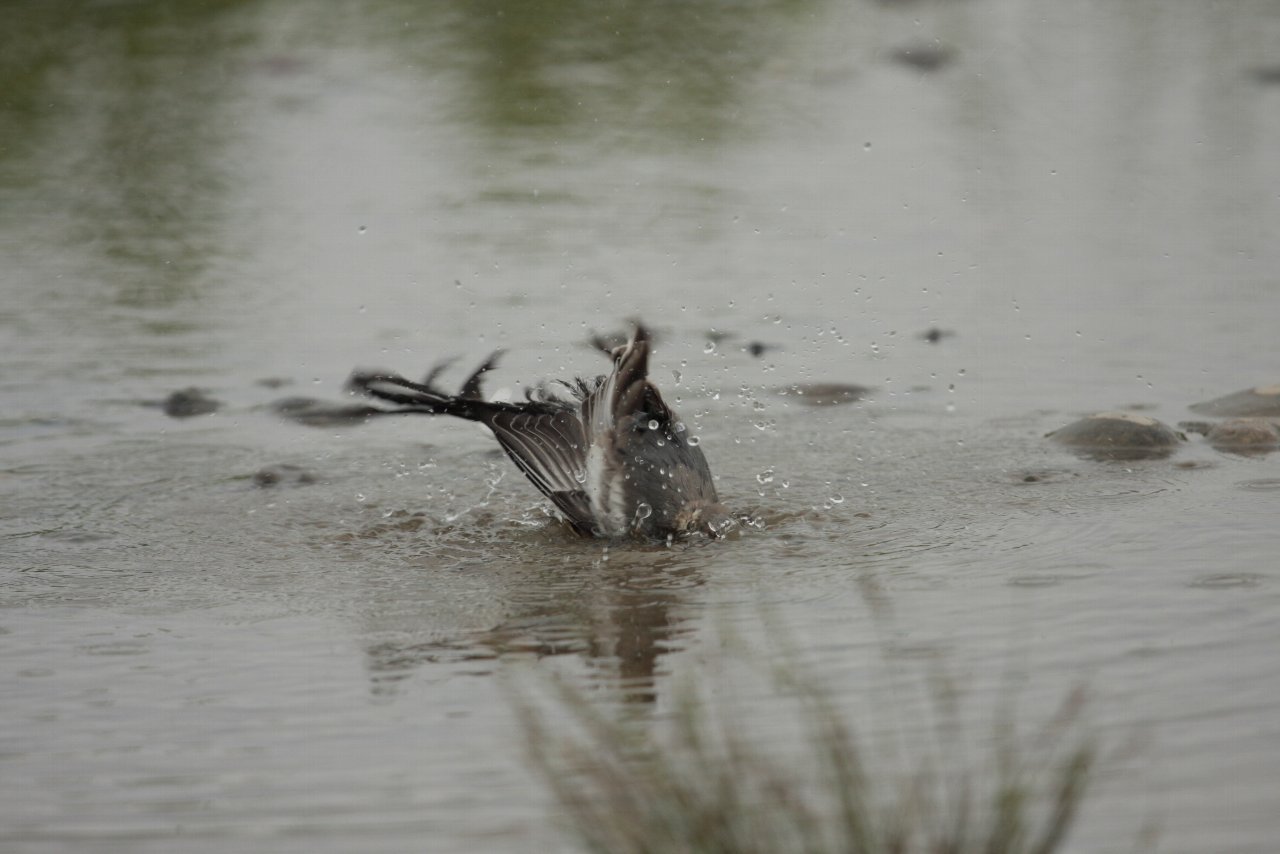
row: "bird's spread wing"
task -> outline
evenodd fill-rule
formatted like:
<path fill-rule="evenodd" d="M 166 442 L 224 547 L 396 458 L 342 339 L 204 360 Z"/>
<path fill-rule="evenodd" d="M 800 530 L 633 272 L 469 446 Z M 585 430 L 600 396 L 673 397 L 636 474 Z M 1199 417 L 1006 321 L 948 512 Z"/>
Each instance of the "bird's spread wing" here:
<path fill-rule="evenodd" d="M 579 403 L 543 395 L 516 402 L 485 401 L 480 386 L 481 376 L 493 367 L 500 353 L 495 353 L 468 378 L 459 394 L 448 394 L 432 384 L 439 370 L 434 370 L 425 383 L 416 383 L 394 374 L 355 373 L 349 381 L 349 388 L 401 406 L 391 413 L 444 414 L 479 422 L 490 428 L 505 451 L 532 483 L 564 513 L 577 531 L 587 535 L 594 533 L 590 503 L 584 490 L 586 475 L 587 444 Z M 586 395 L 586 386 L 579 383 L 579 393 Z"/>
<path fill-rule="evenodd" d="M 580 532 L 591 533 L 592 517 L 589 501 L 584 490 L 587 466 L 587 446 L 582 423 L 576 410 L 567 407 L 556 411 L 530 411 L 518 412 L 499 410 L 484 420 L 509 456 L 536 487 L 556 505 Z"/>

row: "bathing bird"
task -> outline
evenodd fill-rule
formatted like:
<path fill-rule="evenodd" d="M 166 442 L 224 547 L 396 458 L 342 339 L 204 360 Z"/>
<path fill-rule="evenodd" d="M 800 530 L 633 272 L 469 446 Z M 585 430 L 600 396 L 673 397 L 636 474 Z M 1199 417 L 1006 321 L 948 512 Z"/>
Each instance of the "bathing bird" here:
<path fill-rule="evenodd" d="M 736 527 L 738 522 L 720 502 L 703 450 L 648 377 L 651 335 L 643 325 L 636 323 L 628 342 L 611 350 L 612 372 L 594 378 L 542 384 L 525 392 L 523 401 L 485 401 L 481 389 L 481 377 L 495 366 L 503 351 L 497 351 L 469 376 L 457 394 L 446 393 L 434 384 L 444 365 L 437 366 L 421 384 L 392 373 L 355 372 L 348 382 L 348 389 L 396 406 L 384 412 L 452 416 L 484 424 L 531 483 L 557 507 L 576 533 L 584 537 L 662 539 L 697 533 L 720 539 Z"/>

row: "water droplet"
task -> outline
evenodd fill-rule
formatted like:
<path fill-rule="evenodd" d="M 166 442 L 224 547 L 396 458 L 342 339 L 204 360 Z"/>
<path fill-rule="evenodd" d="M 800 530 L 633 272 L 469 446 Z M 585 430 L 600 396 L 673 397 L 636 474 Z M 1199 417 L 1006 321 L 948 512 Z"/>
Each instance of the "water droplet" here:
<path fill-rule="evenodd" d="M 708 341 L 704 347 L 703 354 L 711 354 L 715 352 L 716 346 L 714 342 Z"/>
<path fill-rule="evenodd" d="M 690 436 L 687 441 L 687 444 L 692 447 L 697 447 L 700 443 L 699 437 L 695 436 Z"/>
<path fill-rule="evenodd" d="M 843 503 L 844 499 L 843 494 L 837 493 L 829 497 L 829 499 L 832 504 L 839 504 Z"/>
<path fill-rule="evenodd" d="M 574 470 L 574 477 L 575 481 L 581 484 L 586 482 L 587 478 L 587 474 L 585 470 Z"/>
<path fill-rule="evenodd" d="M 676 422 L 673 428 L 675 433 L 679 434 L 684 432 L 686 428 L 683 422 Z"/>
<path fill-rule="evenodd" d="M 659 428 L 659 424 L 657 420 L 650 420 L 648 423 L 648 429 L 652 430 L 656 430 Z"/>
<path fill-rule="evenodd" d="M 641 502 L 636 506 L 635 517 L 636 521 L 638 522 L 648 518 L 652 515 L 652 506 L 645 502 Z"/>
<path fill-rule="evenodd" d="M 757 474 L 757 481 L 762 484 L 772 483 L 775 473 L 771 468 Z"/>

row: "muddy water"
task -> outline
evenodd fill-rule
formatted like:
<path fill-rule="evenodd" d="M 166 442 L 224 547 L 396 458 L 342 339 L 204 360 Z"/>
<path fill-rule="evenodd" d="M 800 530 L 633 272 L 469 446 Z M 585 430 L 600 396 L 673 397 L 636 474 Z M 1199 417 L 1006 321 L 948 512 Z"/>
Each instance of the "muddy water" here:
<path fill-rule="evenodd" d="M 1157 827 L 1161 851 L 1271 851 L 1279 831 L 1274 794 L 1280 747 L 1280 578 L 1275 561 L 1280 459 L 1216 452 L 1196 436 L 1167 459 L 1121 462 L 1077 458 L 1042 435 L 1089 411 L 1129 408 L 1174 424 L 1194 402 L 1279 378 L 1273 331 L 1280 309 L 1280 113 L 1274 9 L 1258 1 L 1220 11 L 1192 3 L 763 4 L 663 10 L 546 3 L 519 14 L 464 4 L 373 3 L 319 20 L 304 3 L 108 5 L 83 13 L 32 2 L 3 36 L 0 138 L 0 349 L 7 369 L 0 381 L 0 606 L 0 839 L 7 851 L 519 851 L 565 847 L 550 798 L 524 764 L 503 675 L 554 669 L 661 711 L 674 673 L 717 666 L 714 638 L 728 627 L 763 650 L 782 628 L 850 709 L 879 708 L 862 726 L 873 740 L 895 715 L 872 673 L 941 662 L 986 709 L 1009 670 L 1020 672 L 1031 717 L 1079 683 L 1091 686 L 1091 725 L 1111 743 L 1141 743 L 1110 771 L 1072 838 L 1080 851 L 1130 850 L 1142 827 Z M 341 402 L 340 381 L 355 364 L 419 373 L 441 358 L 509 349 L 494 388 L 603 368 L 584 341 L 633 315 L 658 329 L 655 377 L 701 438 L 726 498 L 757 524 L 735 540 L 662 549 L 584 543 L 570 537 L 487 438 L 469 425 L 392 419 L 315 427 L 280 419 L 271 402 L 299 395 Z M 822 381 L 871 386 L 866 402 L 815 408 L 782 389 Z M 223 404 L 215 414 L 177 420 L 153 403 L 191 386 Z"/>

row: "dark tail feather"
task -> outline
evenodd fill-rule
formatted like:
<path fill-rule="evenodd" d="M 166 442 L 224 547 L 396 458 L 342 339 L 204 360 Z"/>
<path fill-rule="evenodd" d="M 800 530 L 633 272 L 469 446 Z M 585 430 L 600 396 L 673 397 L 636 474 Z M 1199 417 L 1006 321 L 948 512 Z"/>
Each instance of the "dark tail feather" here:
<path fill-rule="evenodd" d="M 471 400 L 484 400 L 481 385 L 483 375 L 494 368 L 505 351 L 500 349 L 493 352 L 480 367 L 470 375 L 464 383 L 459 396 Z"/>
<path fill-rule="evenodd" d="M 421 384 L 427 386 L 432 386 L 435 381 L 443 371 L 450 367 L 457 361 L 456 357 L 452 357 L 441 361 L 434 365 L 427 373 Z"/>
<path fill-rule="evenodd" d="M 476 421 L 485 421 L 496 407 L 483 399 L 480 377 L 495 366 L 502 351 L 495 351 L 479 368 L 468 377 L 458 395 L 451 395 L 433 386 L 432 382 L 450 363 L 446 362 L 436 366 L 429 373 L 424 383 L 417 383 L 396 374 L 355 371 L 346 383 L 347 389 L 403 407 L 392 412 L 404 413 L 445 414 Z"/>

